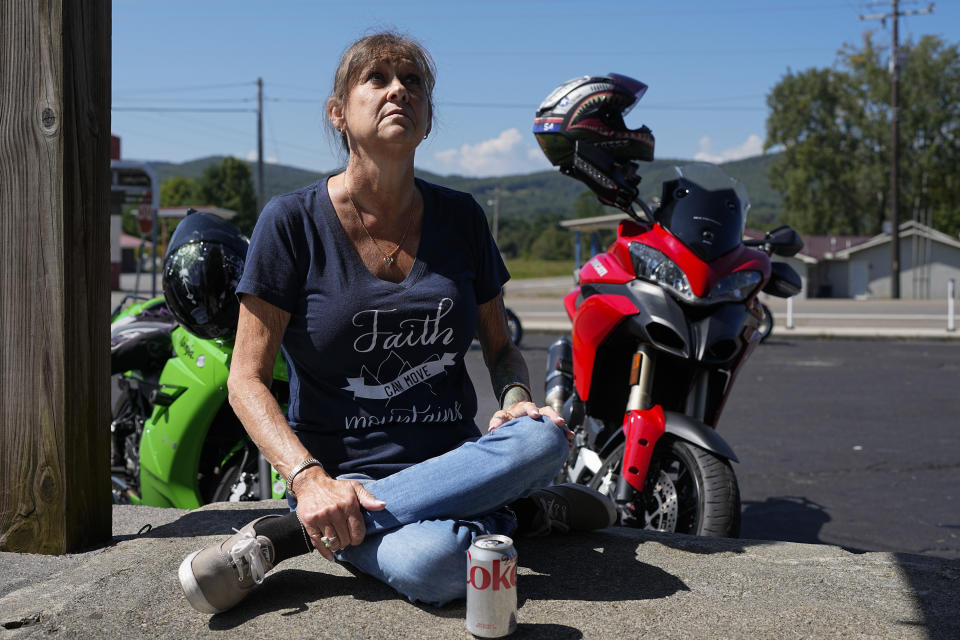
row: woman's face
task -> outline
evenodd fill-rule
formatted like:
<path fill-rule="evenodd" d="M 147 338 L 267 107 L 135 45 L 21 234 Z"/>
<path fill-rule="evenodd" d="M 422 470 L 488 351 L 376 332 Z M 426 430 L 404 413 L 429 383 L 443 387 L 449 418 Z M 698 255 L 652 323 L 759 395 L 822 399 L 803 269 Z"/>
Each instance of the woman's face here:
<path fill-rule="evenodd" d="M 350 90 L 345 105 L 331 105 L 331 120 L 338 129 L 345 129 L 352 150 L 358 145 L 376 147 L 389 146 L 408 147 L 412 152 L 428 132 L 430 124 L 429 100 L 418 67 L 409 60 L 385 58 L 372 63 L 361 72 L 356 83 Z"/>

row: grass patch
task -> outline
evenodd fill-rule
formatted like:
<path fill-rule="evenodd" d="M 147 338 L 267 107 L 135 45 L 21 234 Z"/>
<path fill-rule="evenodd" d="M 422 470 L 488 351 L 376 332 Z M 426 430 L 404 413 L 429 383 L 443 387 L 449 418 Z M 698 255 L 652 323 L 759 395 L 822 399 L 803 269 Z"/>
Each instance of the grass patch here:
<path fill-rule="evenodd" d="M 506 265 L 512 277 L 516 279 L 564 276 L 569 276 L 573 273 L 574 260 L 550 260 L 523 258 L 505 260 Z"/>

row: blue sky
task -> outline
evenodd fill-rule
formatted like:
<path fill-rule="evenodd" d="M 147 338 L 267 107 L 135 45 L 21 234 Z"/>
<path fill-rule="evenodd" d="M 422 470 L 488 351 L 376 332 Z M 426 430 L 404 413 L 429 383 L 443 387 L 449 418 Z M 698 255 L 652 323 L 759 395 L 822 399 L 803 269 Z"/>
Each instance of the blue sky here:
<path fill-rule="evenodd" d="M 329 172 L 341 162 L 322 128 L 324 107 L 340 52 L 359 36 L 385 27 L 407 33 L 425 45 L 437 62 L 437 122 L 428 140 L 417 151 L 416 166 L 439 173 L 484 176 L 531 172 L 548 168 L 531 132 L 535 108 L 554 87 L 573 76 L 618 72 L 649 84 L 647 94 L 626 119 L 631 128 L 644 123 L 654 131 L 657 157 L 719 161 L 760 154 L 765 133 L 766 95 L 786 71 L 831 66 L 843 43 L 859 43 L 866 29 L 876 30 L 878 42 L 890 43 L 890 22 L 858 20 L 860 15 L 890 12 L 890 4 L 822 0 L 569 1 L 489 0 L 474 2 L 420 0 L 327 2 L 299 0 L 113 0 L 112 131 L 122 138 L 124 159 L 183 161 L 214 154 L 255 159 L 256 135 L 256 78 L 264 78 L 264 154 L 268 161 Z M 960 2 L 939 0 L 932 15 L 900 18 L 900 42 L 927 34 L 939 35 L 951 44 L 960 41 Z M 900 10 L 925 8 L 926 3 L 903 2 Z M 211 110 L 181 113 L 182 108 Z"/>

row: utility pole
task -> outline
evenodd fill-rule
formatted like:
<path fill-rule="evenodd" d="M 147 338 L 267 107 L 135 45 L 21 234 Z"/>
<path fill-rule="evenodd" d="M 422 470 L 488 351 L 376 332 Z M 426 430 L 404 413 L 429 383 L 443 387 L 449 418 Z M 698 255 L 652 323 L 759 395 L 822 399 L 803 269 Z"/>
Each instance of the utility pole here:
<path fill-rule="evenodd" d="M 490 204 L 494 207 L 492 231 L 492 234 L 495 244 L 498 240 L 499 210 L 500 195 L 505 192 L 498 186 L 492 192 L 494 198 L 487 200 L 488 207 Z"/>
<path fill-rule="evenodd" d="M 892 12 L 888 14 L 874 14 L 860 17 L 861 20 L 880 19 L 885 27 L 886 18 L 892 18 L 892 46 L 890 64 L 891 83 L 892 87 L 891 99 L 892 132 L 891 161 L 891 241 L 892 246 L 891 263 L 891 298 L 900 299 L 900 263 L 899 228 L 899 79 L 900 69 L 898 31 L 898 17 L 933 13 L 934 3 L 930 2 L 926 9 L 905 11 L 899 11 L 899 0 L 891 0 Z"/>
<path fill-rule="evenodd" d="M 261 211 L 264 205 L 264 189 L 263 144 L 263 82 L 261 77 L 258 77 L 257 82 L 258 91 L 257 122 L 257 172 L 258 176 L 257 193 L 257 215 Z"/>

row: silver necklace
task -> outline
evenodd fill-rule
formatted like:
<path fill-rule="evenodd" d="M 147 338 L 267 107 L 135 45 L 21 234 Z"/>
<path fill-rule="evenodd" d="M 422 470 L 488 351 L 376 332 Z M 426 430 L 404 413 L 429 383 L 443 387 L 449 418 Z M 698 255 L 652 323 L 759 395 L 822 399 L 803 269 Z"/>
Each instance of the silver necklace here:
<path fill-rule="evenodd" d="M 395 256 L 403 244 L 407 236 L 412 225 L 413 216 L 412 213 L 409 217 L 407 226 L 400 240 L 392 251 L 388 253 L 384 252 L 379 243 L 371 235 L 363 222 L 361 214 L 349 190 L 346 185 L 346 180 L 344 180 L 343 186 L 361 226 L 367 237 L 372 241 L 374 245 L 383 257 L 383 261 L 388 268 L 395 263 Z"/>

